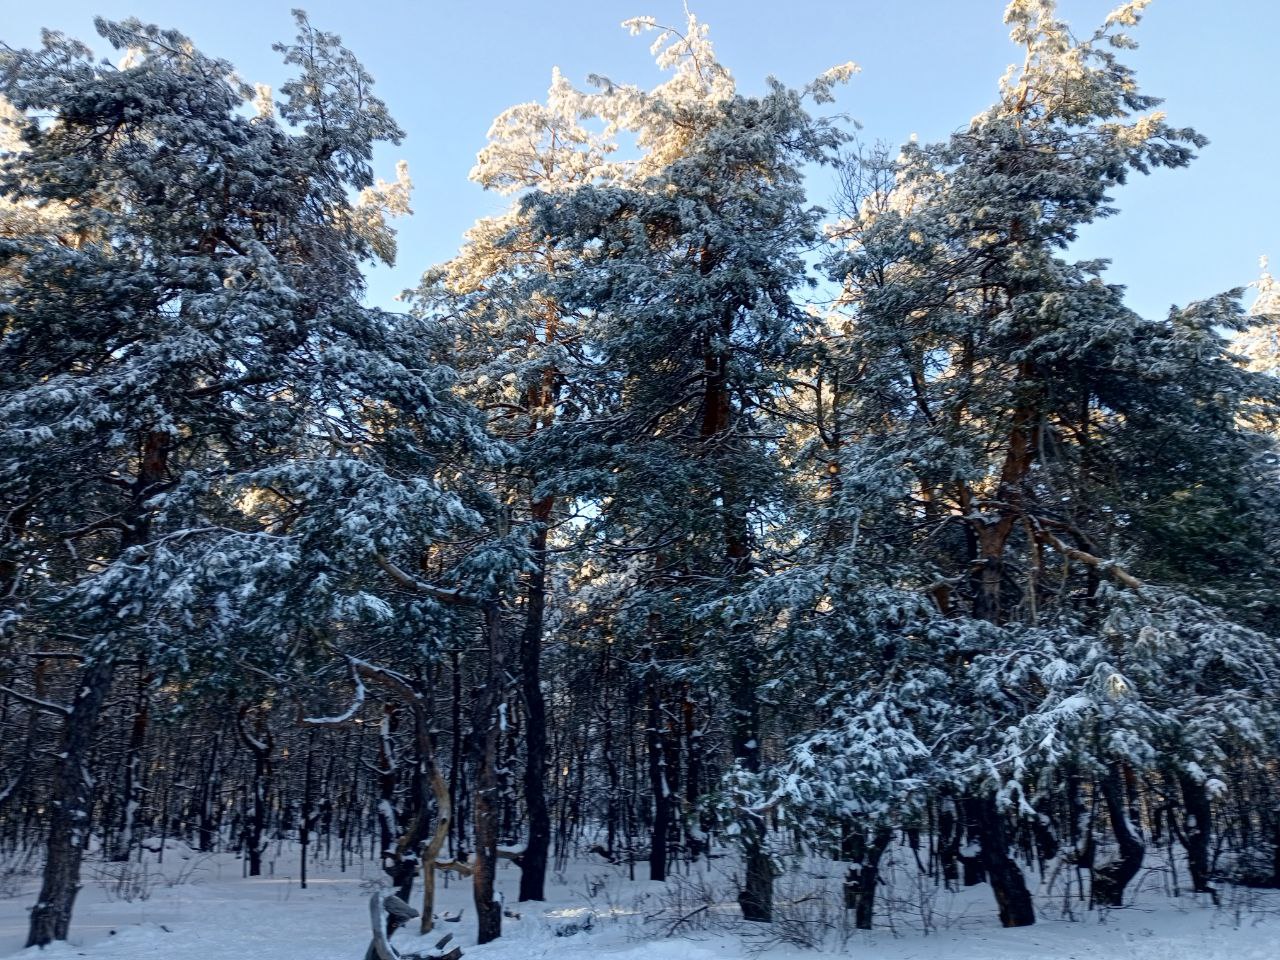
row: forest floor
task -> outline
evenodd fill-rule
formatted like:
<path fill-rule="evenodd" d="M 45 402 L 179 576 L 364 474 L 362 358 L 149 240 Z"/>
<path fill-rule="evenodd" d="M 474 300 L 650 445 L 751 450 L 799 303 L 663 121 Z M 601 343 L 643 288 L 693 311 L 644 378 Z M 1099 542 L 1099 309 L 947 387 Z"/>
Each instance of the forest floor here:
<path fill-rule="evenodd" d="M 1270 960 L 1280 955 L 1280 893 L 1225 889 L 1219 907 L 1202 897 L 1170 897 L 1168 871 L 1150 870 L 1136 883 L 1133 906 L 1103 913 L 1075 908 L 1074 920 L 1049 905 L 1053 885 L 1041 886 L 1041 920 L 1033 928 L 1001 930 L 987 886 L 926 897 L 919 892 L 928 888 L 899 868 L 900 881 L 886 887 L 877 919 L 886 926 L 870 934 L 851 930 L 839 902 L 839 865 L 814 862 L 779 878 L 779 924 L 764 929 L 733 919 L 731 863 L 727 858 L 677 876 L 666 885 L 630 879 L 628 869 L 593 858 L 550 873 L 546 904 L 515 904 L 519 870 L 504 862 L 498 876 L 509 914 L 501 941 L 477 948 L 469 884 L 455 879 L 438 891 L 437 912 L 450 915 L 462 910 L 460 922 L 439 922 L 431 935 L 419 936 L 416 922 L 392 941 L 402 951 L 426 951 L 445 933 L 453 933 L 470 960 L 712 960 L 743 957 L 784 958 L 817 953 L 881 960 Z M 297 858 L 287 847 L 273 847 L 272 876 L 242 878 L 242 863 L 232 855 L 203 856 L 171 841 L 160 864 L 155 853 L 126 866 L 88 862 L 69 942 L 23 954 L 27 912 L 37 892 L 34 871 L 0 863 L 0 955 L 49 960 L 86 957 L 92 960 L 361 960 L 369 940 L 367 900 L 382 874 L 371 860 L 358 860 L 341 873 L 335 864 L 309 864 L 309 888 L 299 889 Z M 636 864 L 636 876 L 647 875 L 647 865 Z"/>

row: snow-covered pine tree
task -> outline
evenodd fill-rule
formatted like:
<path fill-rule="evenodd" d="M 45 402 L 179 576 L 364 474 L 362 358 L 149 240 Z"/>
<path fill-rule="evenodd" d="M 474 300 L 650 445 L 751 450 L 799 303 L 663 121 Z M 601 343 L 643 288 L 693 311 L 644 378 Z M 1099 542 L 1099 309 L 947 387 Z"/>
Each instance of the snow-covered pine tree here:
<path fill-rule="evenodd" d="M 403 208 L 407 184 L 376 185 L 369 164 L 374 143 L 401 137 L 362 67 L 334 36 L 315 29 L 299 14 L 299 39 L 278 48 L 298 73 L 277 104 L 241 84 L 228 63 L 201 54 L 185 36 L 134 21 L 96 23 L 100 35 L 127 55 L 118 67 L 93 59 L 86 46 L 50 32 L 39 50 L 6 50 L 0 57 L 0 91 L 17 111 L 22 148 L 0 160 L 0 192 L 12 209 L 56 210 L 59 216 L 0 236 L 0 283 L 3 289 L 0 461 L 6 513 L 26 518 L 6 556 L 15 564 L 6 604 L 6 636 L 28 636 L 81 662 L 71 705 L 38 703 L 62 724 L 44 882 L 31 922 L 30 944 L 66 938 L 93 807 L 91 744 L 118 663 L 141 660 L 157 681 L 189 671 L 224 672 L 238 662 L 284 656 L 301 629 L 323 631 L 322 610 L 331 622 L 389 621 L 391 609 L 344 575 L 378 557 L 421 556 L 421 531 L 476 522 L 473 514 L 436 484 L 452 447 L 485 447 L 481 424 L 450 396 L 448 374 L 423 359 L 423 327 L 360 306 L 362 261 L 391 251 L 386 214 Z M 412 459 L 418 471 L 407 480 L 360 460 L 361 444 L 373 441 Z M 323 528 L 316 502 L 341 498 L 341 519 Z M 408 429 L 392 423 L 391 411 L 413 421 Z M 407 503 L 412 521 L 387 509 Z"/>
<path fill-rule="evenodd" d="M 489 413 L 489 429 L 512 447 L 501 487 L 502 499 L 521 504 L 515 520 L 527 526 L 531 569 L 523 578 L 523 622 L 519 645 L 521 696 L 525 714 L 523 783 L 529 831 L 519 861 L 521 871 L 520 900 L 544 900 L 551 823 L 546 800 L 547 712 L 542 689 L 542 659 L 550 572 L 548 542 L 564 487 L 559 458 L 541 446 L 548 428 L 561 416 L 578 416 L 593 406 L 589 366 L 583 355 L 577 317 L 565 311 L 545 287 L 568 258 L 550 242 L 529 232 L 529 214 L 518 201 L 504 214 L 479 220 L 469 231 L 461 251 L 449 262 L 427 272 L 415 299 L 418 313 L 442 318 L 454 334 L 452 356 L 460 375 L 459 390 Z M 504 111 L 491 125 L 488 144 L 480 151 L 470 178 L 485 188 L 508 194 L 567 190 L 614 175 L 618 166 L 607 160 L 615 145 L 582 123 L 591 113 L 591 97 L 576 91 L 556 69 L 544 104 L 527 102 Z"/>
<path fill-rule="evenodd" d="M 817 213 L 805 202 L 800 167 L 827 160 L 842 138 L 834 126 L 809 116 L 802 101 L 807 94 L 822 100 L 852 68 L 836 68 L 801 93 L 771 82 L 763 97 L 741 96 L 707 40 L 705 27 L 691 17 L 684 31 L 661 29 L 651 20 L 631 21 L 636 30 L 659 30 L 653 49 L 672 77 L 651 91 L 607 82 L 598 108 L 611 127 L 633 134 L 642 154 L 622 181 L 533 196 L 527 201 L 536 230 L 573 256 L 572 268 L 548 285 L 559 305 L 592 317 L 585 335 L 609 407 L 590 421 L 557 425 L 557 448 L 592 486 L 583 490 L 600 535 L 646 561 L 645 600 L 626 610 L 639 620 L 623 632 L 647 636 L 648 646 L 685 647 L 725 699 L 732 756 L 746 775 L 760 770 L 763 737 L 758 689 L 765 676 L 765 653 L 750 616 L 732 603 L 753 576 L 756 528 L 774 498 L 780 475 L 768 427 L 770 398 L 783 384 L 787 356 L 808 320 L 794 297 L 807 280 L 801 251 L 817 240 Z M 771 918 L 773 866 L 765 848 L 763 819 L 743 807 L 734 822 L 743 844 L 746 873 L 740 900 L 745 918 L 762 921 Z"/>
<path fill-rule="evenodd" d="M 1133 43 L 1120 31 L 1138 22 L 1144 3 L 1122 5 L 1090 38 L 1076 40 L 1047 0 L 1012 2 L 1005 15 L 1026 58 L 1002 80 L 999 102 L 941 145 L 907 144 L 887 181 L 875 170 L 844 235 L 849 248 L 832 259 L 833 278 L 845 284 L 844 318 L 820 357 L 828 381 L 850 384 L 834 414 L 857 441 L 838 453 L 824 443 L 841 488 L 878 488 L 904 478 L 898 508 L 875 515 L 875 528 L 910 559 L 911 579 L 932 595 L 951 637 L 921 669 L 950 666 L 952 692 L 974 731 L 991 731 L 1000 716 L 1039 710 L 999 677 L 1029 646 L 1097 631 L 1108 606 L 1104 577 L 1132 590 L 1147 573 L 1192 590 L 1202 586 L 1194 566 L 1242 543 L 1240 507 L 1257 488 L 1255 464 L 1262 440 L 1245 421 L 1273 401 L 1274 389 L 1233 365 L 1222 332 L 1242 325 L 1236 295 L 1221 296 L 1150 321 L 1125 307 L 1120 288 L 1101 281 L 1102 262 L 1072 263 L 1060 254 L 1087 222 L 1113 212 L 1110 193 L 1132 172 L 1186 164 L 1203 138 L 1169 126 L 1117 56 Z M 954 737 L 941 773 L 968 794 L 965 805 L 1006 925 L 1030 923 L 1034 914 L 1018 868 L 1008 856 L 1002 822 L 1009 813 L 1033 811 L 1033 801 L 991 756 L 999 752 L 991 739 Z M 1121 808 L 1109 803 L 1126 873 L 1141 850 Z M 1097 758 L 1098 790 L 1109 792 L 1119 769 L 1133 770 L 1134 759 L 1116 751 Z M 1103 900 L 1117 900 L 1125 884 L 1120 873 L 1099 879 Z M 1262 550 L 1246 544 L 1236 555 L 1257 560 Z M 1180 502 L 1176 524 L 1164 507 Z"/>

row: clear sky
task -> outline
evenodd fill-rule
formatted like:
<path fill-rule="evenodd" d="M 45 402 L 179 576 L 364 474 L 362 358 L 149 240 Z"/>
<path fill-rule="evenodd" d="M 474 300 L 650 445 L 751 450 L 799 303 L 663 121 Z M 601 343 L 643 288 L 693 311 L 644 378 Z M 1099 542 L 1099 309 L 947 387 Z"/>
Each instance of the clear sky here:
<path fill-rule="evenodd" d="M 96 52 L 110 52 L 93 31 L 92 16 L 135 16 L 184 31 L 204 50 L 234 62 L 247 80 L 278 84 L 283 71 L 270 43 L 293 36 L 289 8 L 303 3 L 317 26 L 339 33 L 377 78 L 377 89 L 409 137 L 380 156 L 380 174 L 391 179 L 396 158 L 407 158 L 415 184 L 414 217 L 401 223 L 399 264 L 371 276 L 370 300 L 386 307 L 431 264 L 449 257 L 473 219 L 500 210 L 507 201 L 468 182 L 467 174 L 493 117 L 511 104 L 543 98 L 553 65 L 579 85 L 593 72 L 631 83 L 656 80 L 644 38 L 631 37 L 617 25 L 626 17 L 651 14 L 666 24 L 683 22 L 679 0 L 206 0 L 0 0 L 0 39 L 15 47 L 35 44 L 44 25 L 88 41 Z M 1078 256 L 1111 258 L 1111 279 L 1129 286 L 1131 305 L 1148 314 L 1254 280 L 1258 256 L 1269 253 L 1280 262 L 1280 192 L 1276 187 L 1280 147 L 1278 50 L 1280 4 L 1272 0 L 1155 0 L 1135 35 L 1142 47 L 1127 56 L 1146 92 L 1163 97 L 1172 123 L 1196 127 L 1212 141 L 1191 168 L 1136 179 L 1118 193 L 1121 215 L 1090 229 L 1077 246 Z M 1001 21 L 1004 0 L 689 0 L 745 93 L 758 90 L 769 73 L 798 86 L 832 65 L 853 59 L 863 70 L 840 94 L 839 108 L 863 124 L 862 138 L 899 143 L 915 132 L 925 141 L 943 137 L 992 102 L 1000 73 L 1017 57 Z M 1107 0 L 1060 0 L 1060 10 L 1080 34 L 1092 30 L 1113 4 Z M 815 202 L 826 203 L 826 185 L 815 190 Z"/>

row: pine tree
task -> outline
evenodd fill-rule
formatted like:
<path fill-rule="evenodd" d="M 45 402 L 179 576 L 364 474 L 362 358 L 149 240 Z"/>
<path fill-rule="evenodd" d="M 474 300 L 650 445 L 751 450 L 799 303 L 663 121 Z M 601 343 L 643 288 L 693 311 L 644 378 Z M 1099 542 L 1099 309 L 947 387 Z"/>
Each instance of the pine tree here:
<path fill-rule="evenodd" d="M 249 653 L 246 636 L 278 645 L 284 616 L 300 623 L 308 603 L 323 600 L 328 617 L 389 614 L 369 593 L 333 590 L 332 542 L 307 553 L 289 491 L 329 497 L 359 488 L 361 496 L 345 502 L 340 530 L 372 553 L 369 515 L 383 519 L 379 495 L 415 500 L 416 517 L 455 526 L 463 508 L 425 479 L 394 486 L 349 454 L 369 435 L 384 439 L 379 407 L 393 405 L 418 417 L 420 434 L 440 449 L 482 434 L 447 395 L 448 376 L 422 363 L 414 332 L 395 319 L 360 306 L 362 260 L 390 249 L 385 214 L 402 199 L 395 189 L 375 185 L 369 164 L 373 143 L 401 137 L 354 56 L 299 15 L 299 40 L 279 48 L 300 78 L 284 86 L 277 121 L 266 97 L 240 84 L 228 63 L 201 55 L 184 36 L 134 21 L 96 23 L 101 36 L 128 55 L 119 68 L 93 60 L 86 46 L 50 33 L 39 51 L 7 51 L 0 62 L 1 91 L 21 115 L 22 149 L 4 157 L 0 193 L 16 209 L 59 210 L 59 217 L 0 240 L 5 302 L 2 451 L 5 499 L 28 517 L 19 536 L 8 628 L 73 653 L 82 665 L 72 705 L 37 704 L 60 718 L 63 729 L 43 886 L 28 942 L 41 945 L 66 937 L 93 805 L 89 749 L 119 662 L 136 657 L 156 681 L 192 670 L 215 671 Z M 382 530 L 380 546 L 390 552 L 403 525 Z M 354 565 L 357 553 L 347 542 L 344 563 Z"/>
<path fill-rule="evenodd" d="M 482 219 L 471 228 L 461 252 L 450 262 L 428 272 L 417 294 L 417 310 L 424 315 L 445 317 L 454 334 L 453 360 L 461 374 L 460 390 L 491 414 L 489 428 L 514 448 L 506 469 L 503 497 L 525 501 L 519 513 L 527 525 L 531 570 L 523 577 L 524 616 L 519 655 L 525 738 L 524 794 L 529 832 L 519 859 L 521 870 L 520 900 L 543 900 L 551 829 L 546 797 L 547 725 L 541 662 L 548 598 L 548 542 L 565 485 L 556 459 L 540 448 L 542 438 L 559 417 L 579 415 L 591 406 L 588 364 L 582 353 L 577 319 L 543 289 L 568 259 L 554 245 L 531 233 L 528 213 L 519 203 L 503 215 Z M 504 193 L 569 190 L 617 173 L 608 159 L 615 146 L 581 124 L 592 103 L 554 70 L 546 104 L 526 103 L 508 109 L 494 121 L 470 178 L 484 187 Z"/>
<path fill-rule="evenodd" d="M 735 761 L 748 776 L 760 769 L 763 737 L 759 691 L 766 653 L 750 619 L 735 612 L 732 600 L 752 578 L 756 528 L 779 481 L 777 463 L 768 439 L 768 401 L 785 379 L 786 356 L 807 321 L 794 296 L 806 280 L 801 251 L 817 238 L 817 213 L 805 204 L 799 167 L 828 159 L 842 138 L 834 127 L 805 113 L 803 96 L 823 99 L 851 68 L 837 68 L 802 93 L 772 83 L 760 99 L 737 95 L 727 70 L 714 58 L 704 27 L 691 18 L 685 31 L 660 30 L 653 49 L 672 77 L 652 91 L 609 83 L 600 111 L 613 127 L 633 133 L 643 153 L 624 181 L 535 196 L 529 202 L 537 229 L 575 256 L 572 270 L 550 285 L 558 304 L 593 318 L 586 335 L 608 407 L 591 422 L 565 424 L 555 440 L 580 477 L 595 482 L 581 494 L 594 504 L 600 534 L 645 558 L 647 600 L 627 612 L 637 618 L 625 632 L 643 636 L 650 672 L 656 647 L 692 643 L 728 703 L 731 749 Z M 764 846 L 764 820 L 742 809 L 735 824 L 744 843 L 746 879 L 739 899 L 746 919 L 771 918 L 773 865 Z M 656 797 L 664 796 L 658 745 L 650 739 Z M 653 21 L 639 20 L 633 28 L 658 30 Z"/>

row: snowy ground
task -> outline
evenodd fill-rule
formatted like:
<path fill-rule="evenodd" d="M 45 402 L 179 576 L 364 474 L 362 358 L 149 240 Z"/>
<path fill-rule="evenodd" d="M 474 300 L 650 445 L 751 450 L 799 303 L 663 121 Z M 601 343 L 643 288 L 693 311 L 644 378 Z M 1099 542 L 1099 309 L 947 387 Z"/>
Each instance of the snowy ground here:
<path fill-rule="evenodd" d="M 929 907 L 906 880 L 889 891 L 881 917 L 893 926 L 868 935 L 849 930 L 835 899 L 835 871 L 811 866 L 784 877 L 778 885 L 785 920 L 770 932 L 753 931 L 731 919 L 733 909 L 715 894 L 727 888 L 727 866 L 692 873 L 666 885 L 629 880 L 626 868 L 586 861 L 554 875 L 546 905 L 513 904 L 518 870 L 504 863 L 500 883 L 518 919 L 506 918 L 502 941 L 476 948 L 469 885 L 455 880 L 439 893 L 438 911 L 464 911 L 460 923 L 438 923 L 436 932 L 420 938 L 414 926 L 393 941 L 402 950 L 426 950 L 445 932 L 453 932 L 471 960 L 705 960 L 742 957 L 784 958 L 814 952 L 798 942 L 822 940 L 817 952 L 875 960 L 1112 960 L 1272 960 L 1280 955 L 1280 895 L 1226 890 L 1221 907 L 1187 896 L 1171 900 L 1154 872 L 1139 887 L 1135 906 L 1106 914 L 1081 912 L 1074 921 L 1048 915 L 1060 912 L 1043 903 L 1042 919 L 1035 927 L 1005 931 L 996 924 L 989 890 L 984 886 L 935 898 Z M 361 960 L 368 942 L 367 899 L 380 871 L 366 860 L 341 873 L 334 866 L 314 865 L 308 890 L 298 889 L 296 858 L 285 848 L 274 864 L 274 876 L 244 880 L 240 861 L 229 855 L 205 857 L 172 844 L 161 865 L 134 866 L 122 881 L 113 866 L 88 863 L 86 885 L 78 900 L 71 941 L 23 957 L 105 960 Z M 35 897 L 34 877 L 8 875 L 0 889 L 0 956 L 18 955 L 25 935 L 27 910 Z M 591 917 L 591 930 L 564 935 Z M 662 935 L 675 924 L 676 935 Z"/>

